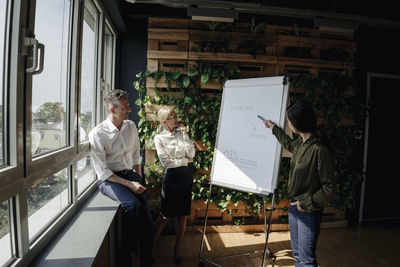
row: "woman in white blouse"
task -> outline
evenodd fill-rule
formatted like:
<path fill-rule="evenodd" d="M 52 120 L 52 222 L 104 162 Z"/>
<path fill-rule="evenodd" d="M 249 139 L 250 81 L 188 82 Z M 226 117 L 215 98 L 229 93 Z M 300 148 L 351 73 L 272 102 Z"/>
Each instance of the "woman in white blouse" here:
<path fill-rule="evenodd" d="M 176 241 L 174 249 L 174 263 L 181 264 L 180 245 L 185 232 L 187 215 L 189 215 L 191 210 L 191 195 L 193 180 L 193 158 L 195 154 L 195 148 L 187 133 L 186 127 L 178 122 L 176 113 L 172 107 L 163 108 L 158 111 L 158 120 L 160 124 L 161 132 L 155 136 L 155 144 L 158 156 L 162 166 L 165 168 L 161 192 L 161 210 L 160 215 L 156 220 L 154 224 L 154 243 L 153 248 L 155 248 L 156 243 L 169 217 L 177 217 L 176 232 Z"/>

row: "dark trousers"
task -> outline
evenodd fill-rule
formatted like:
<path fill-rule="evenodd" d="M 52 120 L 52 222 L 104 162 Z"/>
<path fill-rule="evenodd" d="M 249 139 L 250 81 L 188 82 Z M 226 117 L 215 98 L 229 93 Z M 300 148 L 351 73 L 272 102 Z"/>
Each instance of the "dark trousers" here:
<path fill-rule="evenodd" d="M 318 236 L 320 231 L 320 227 L 322 215 L 322 211 L 318 212 L 309 212 L 299 211 L 295 205 L 290 205 L 289 210 L 289 222 L 291 242 L 292 249 L 296 267 L 305 267 L 318 266 L 316 258 L 316 247 Z"/>
<path fill-rule="evenodd" d="M 119 266 L 132 266 L 130 252 L 134 250 L 137 238 L 139 239 L 140 251 L 140 266 L 151 266 L 152 258 L 153 223 L 151 214 L 149 210 L 145 193 L 139 194 L 134 194 L 129 188 L 117 183 L 111 182 L 107 181 L 100 181 L 98 184 L 100 191 L 106 196 L 120 204 L 124 210 L 122 226 L 123 236 L 123 252 L 121 252 L 122 261 Z M 132 171 L 127 172 L 115 172 L 115 174 L 122 178 L 143 184 L 142 178 L 136 173 Z"/>

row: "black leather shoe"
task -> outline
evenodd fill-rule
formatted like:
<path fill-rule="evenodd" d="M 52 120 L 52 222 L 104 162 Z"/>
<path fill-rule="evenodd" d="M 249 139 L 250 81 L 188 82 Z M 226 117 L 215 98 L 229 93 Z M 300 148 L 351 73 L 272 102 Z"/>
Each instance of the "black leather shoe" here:
<path fill-rule="evenodd" d="M 182 258 L 180 257 L 178 258 L 174 258 L 174 262 L 176 265 L 180 265 L 182 261 Z"/>

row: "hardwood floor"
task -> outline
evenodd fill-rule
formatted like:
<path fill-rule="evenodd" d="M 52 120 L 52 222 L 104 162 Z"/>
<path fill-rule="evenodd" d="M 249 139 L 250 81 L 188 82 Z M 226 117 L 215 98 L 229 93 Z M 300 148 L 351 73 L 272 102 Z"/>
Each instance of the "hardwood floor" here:
<path fill-rule="evenodd" d="M 375 226 L 361 226 L 353 228 L 322 229 L 318 243 L 317 254 L 319 266 L 328 267 L 379 267 L 383 266 L 400 267 L 400 226 L 379 227 Z M 220 256 L 234 255 L 251 251 L 260 251 L 264 250 L 265 237 L 264 233 L 207 233 L 203 250 L 203 258 L 212 257 L 212 261 L 222 266 L 261 266 L 262 252 L 243 256 L 238 256 L 227 258 L 216 258 Z M 268 266 L 294 266 L 294 261 L 291 254 L 289 231 L 270 232 L 268 247 L 277 256 L 275 262 L 268 260 Z M 198 258 L 201 239 L 201 234 L 187 233 L 184 238 L 182 250 L 183 259 L 181 267 L 187 267 L 198 266 Z M 173 263 L 173 248 L 175 241 L 175 235 L 162 235 L 159 239 L 154 267 L 161 267 L 178 266 Z M 204 266 L 214 266 L 207 262 Z"/>

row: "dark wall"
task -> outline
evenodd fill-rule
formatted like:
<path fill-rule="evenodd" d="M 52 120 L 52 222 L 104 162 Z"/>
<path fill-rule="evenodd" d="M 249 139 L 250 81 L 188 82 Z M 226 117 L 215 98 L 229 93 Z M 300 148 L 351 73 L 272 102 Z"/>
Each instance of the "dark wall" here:
<path fill-rule="evenodd" d="M 360 27 L 357 33 L 357 50 L 356 60 L 357 64 L 355 74 L 356 86 L 358 90 L 358 96 L 366 102 L 367 84 L 367 77 L 368 73 L 392 74 L 399 75 L 400 71 L 398 64 L 400 60 L 400 54 L 399 50 L 400 44 L 400 40 L 396 37 L 400 35 L 400 30 L 379 28 Z M 379 99 L 371 99 L 375 103 L 380 103 L 381 107 L 375 106 L 370 112 L 385 110 L 389 104 L 391 99 L 398 99 L 400 90 L 397 88 L 391 88 L 395 90 L 386 90 L 390 88 L 381 88 L 386 94 L 386 101 L 376 101 Z M 355 223 L 358 221 L 358 215 L 360 206 L 361 190 L 361 180 L 357 185 L 356 207 L 352 215 L 350 214 L 349 223 Z M 377 118 L 378 114 L 382 114 L 382 112 L 370 115 L 378 121 L 384 121 L 392 117 L 394 114 L 387 114 L 383 117 Z M 374 139 L 370 137 L 368 141 L 369 146 L 383 146 L 382 142 L 378 139 Z M 380 198 L 380 194 L 386 194 L 388 192 L 373 192 L 377 202 Z M 384 158 L 387 156 L 391 157 L 396 155 L 389 155 L 391 149 L 387 149 L 388 152 L 381 156 Z M 360 160 L 363 160 L 364 147 L 360 153 Z M 382 133 L 386 133 L 386 129 L 382 129 Z M 372 142 L 379 142 L 377 145 Z M 389 127 L 391 123 L 386 124 Z M 370 120 L 370 127 L 372 122 Z M 383 176 L 381 179 L 385 179 Z"/>
<path fill-rule="evenodd" d="M 129 98 L 132 111 L 129 118 L 137 124 L 139 120 L 138 114 L 139 108 L 134 104 L 138 96 L 138 91 L 134 88 L 133 83 L 136 79 L 136 73 L 143 72 L 146 70 L 147 62 L 147 20 L 133 20 L 127 25 L 128 31 L 126 32 L 119 32 L 117 40 L 116 63 L 116 80 L 115 84 L 117 88 L 127 91 L 129 94 Z"/>
<path fill-rule="evenodd" d="M 400 33 L 400 30 L 394 30 L 378 28 L 374 29 L 370 28 L 361 27 L 358 33 L 357 40 L 358 38 L 358 46 L 357 67 L 361 73 L 371 72 L 391 74 L 400 74 L 400 68 L 397 66 L 400 59 L 399 46 L 400 48 L 400 40 L 398 37 Z"/>

